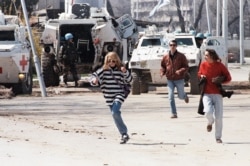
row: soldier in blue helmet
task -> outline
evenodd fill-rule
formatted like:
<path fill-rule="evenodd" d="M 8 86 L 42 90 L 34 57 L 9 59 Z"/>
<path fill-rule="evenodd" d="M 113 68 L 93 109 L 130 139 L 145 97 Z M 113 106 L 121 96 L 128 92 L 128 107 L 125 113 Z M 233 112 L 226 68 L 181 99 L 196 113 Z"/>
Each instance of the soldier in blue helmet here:
<path fill-rule="evenodd" d="M 59 56 L 60 60 L 63 65 L 63 82 L 64 82 L 66 87 L 68 87 L 67 80 L 68 82 L 68 75 L 70 71 L 72 75 L 75 82 L 75 87 L 79 86 L 78 85 L 78 78 L 76 69 L 77 55 L 77 51 L 74 45 L 73 39 L 73 35 L 71 33 L 67 33 L 66 35 L 65 33 L 65 38 L 66 42 L 60 47 Z"/>
<path fill-rule="evenodd" d="M 205 38 L 203 33 L 198 33 L 195 37 L 196 39 L 198 49 L 199 48 L 200 48 L 203 42 L 204 37 Z"/>

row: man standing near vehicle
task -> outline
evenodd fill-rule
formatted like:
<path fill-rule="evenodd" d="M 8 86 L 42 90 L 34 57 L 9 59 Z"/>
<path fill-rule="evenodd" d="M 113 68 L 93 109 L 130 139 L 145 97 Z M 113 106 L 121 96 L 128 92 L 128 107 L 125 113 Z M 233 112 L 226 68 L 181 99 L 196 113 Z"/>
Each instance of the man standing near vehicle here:
<path fill-rule="evenodd" d="M 177 91 L 179 99 L 183 99 L 187 104 L 189 101 L 189 99 L 187 95 L 184 90 L 184 81 L 185 75 L 188 70 L 188 62 L 184 54 L 181 53 L 176 49 L 177 45 L 177 41 L 172 39 L 169 43 L 170 51 L 165 55 L 164 56 L 161 62 L 161 69 L 160 73 L 161 77 L 164 75 L 167 77 L 168 93 L 169 100 L 172 114 L 171 118 L 178 118 L 177 113 L 175 101 L 174 96 L 174 92 L 176 86 L 177 90 Z"/>
<path fill-rule="evenodd" d="M 77 53 L 76 49 L 74 45 L 73 39 L 73 35 L 70 33 L 66 33 L 65 36 L 66 43 L 62 46 L 61 47 L 59 52 L 59 56 L 60 60 L 63 65 L 63 82 L 64 82 L 66 87 L 68 87 L 67 80 L 68 82 L 68 74 L 70 71 L 72 75 L 75 82 L 75 87 L 79 86 L 78 85 L 78 78 L 76 68 L 76 63 L 75 65 L 77 58 Z"/>

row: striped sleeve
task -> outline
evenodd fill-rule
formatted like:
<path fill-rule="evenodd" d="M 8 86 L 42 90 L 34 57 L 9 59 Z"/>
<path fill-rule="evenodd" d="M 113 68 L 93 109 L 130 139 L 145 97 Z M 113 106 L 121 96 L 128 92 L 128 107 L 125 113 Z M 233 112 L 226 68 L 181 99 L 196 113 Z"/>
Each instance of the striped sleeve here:
<path fill-rule="evenodd" d="M 122 86 L 124 83 L 129 83 L 132 81 L 132 77 L 129 71 L 128 71 L 125 73 L 124 73 L 119 70 L 106 70 L 100 69 L 93 73 L 94 76 L 98 78 L 98 81 L 100 85 L 101 91 L 103 92 L 105 100 L 108 105 L 112 105 L 112 104 L 114 101 L 118 101 L 122 103 L 124 102 L 125 98 L 124 92 Z M 113 74 L 113 76 L 112 77 L 111 71 Z M 114 75 L 115 79 L 113 78 Z M 120 83 L 117 83 L 118 82 Z"/>

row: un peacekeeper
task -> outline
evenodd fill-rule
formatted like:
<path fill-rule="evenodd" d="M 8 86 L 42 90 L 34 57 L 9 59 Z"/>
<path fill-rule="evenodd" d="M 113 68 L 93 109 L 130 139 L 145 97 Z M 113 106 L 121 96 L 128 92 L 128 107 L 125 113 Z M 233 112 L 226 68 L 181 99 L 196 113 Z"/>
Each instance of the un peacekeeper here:
<path fill-rule="evenodd" d="M 73 39 L 73 35 L 70 33 L 66 33 L 65 36 L 66 43 L 60 47 L 59 56 L 61 64 L 62 62 L 63 68 L 63 82 L 65 83 L 65 87 L 68 87 L 67 81 L 67 77 L 69 73 L 70 71 L 72 75 L 75 82 L 75 87 L 79 86 L 78 85 L 78 78 L 76 69 L 77 53 L 76 49 L 74 45 Z"/>

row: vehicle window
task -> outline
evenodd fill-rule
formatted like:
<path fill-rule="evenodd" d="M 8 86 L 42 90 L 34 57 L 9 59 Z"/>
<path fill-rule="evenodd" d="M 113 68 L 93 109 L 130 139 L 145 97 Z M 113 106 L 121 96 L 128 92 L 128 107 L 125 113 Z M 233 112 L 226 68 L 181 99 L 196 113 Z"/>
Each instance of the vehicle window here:
<path fill-rule="evenodd" d="M 142 47 L 151 46 L 160 46 L 161 44 L 161 43 L 160 39 L 144 39 L 141 45 Z"/>
<path fill-rule="evenodd" d="M 15 41 L 15 37 L 14 32 L 13 30 L 9 31 L 0 31 L 0 41 Z"/>
<path fill-rule="evenodd" d="M 126 19 L 122 21 L 121 24 L 121 29 L 125 29 L 131 25 L 133 23 L 129 21 L 131 20 L 127 19 Z"/>
<path fill-rule="evenodd" d="M 88 3 L 91 7 L 95 7 L 99 8 L 104 7 L 101 5 L 103 4 L 99 2 L 101 1 L 86 0 L 74 0 L 73 3 L 74 4 L 81 4 Z"/>
<path fill-rule="evenodd" d="M 192 46 L 194 45 L 192 38 L 176 38 L 175 40 L 177 41 L 177 45 L 179 46 L 183 45 Z"/>
<path fill-rule="evenodd" d="M 214 39 L 210 40 L 208 40 L 207 43 L 208 46 L 216 46 L 220 45 L 220 42 Z"/>

